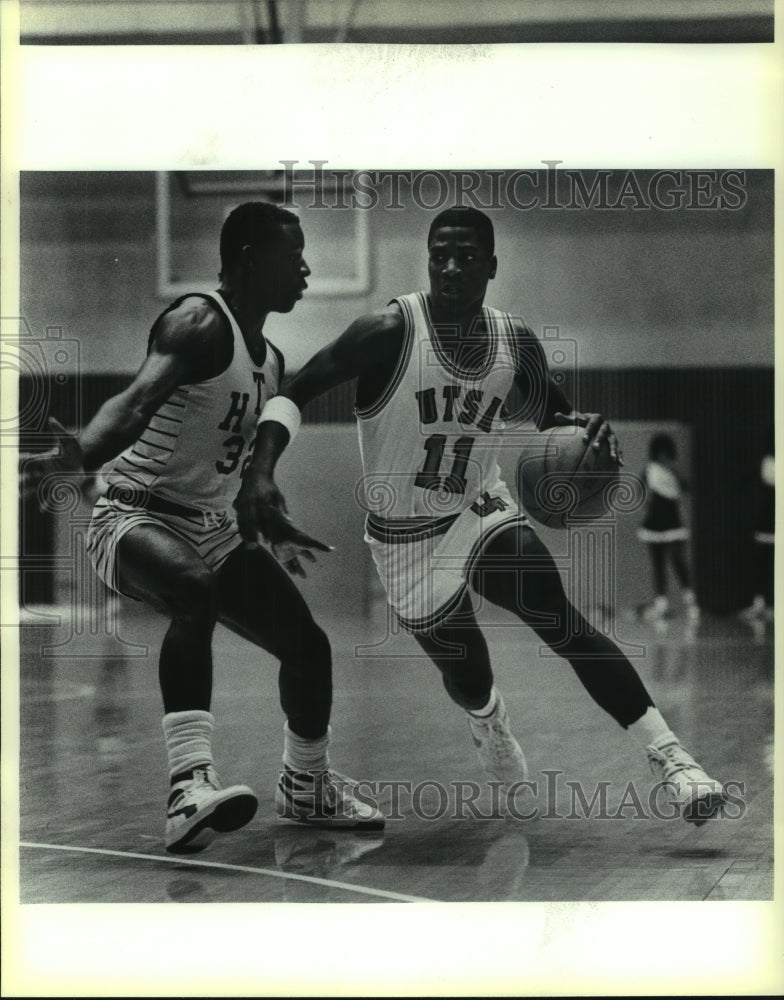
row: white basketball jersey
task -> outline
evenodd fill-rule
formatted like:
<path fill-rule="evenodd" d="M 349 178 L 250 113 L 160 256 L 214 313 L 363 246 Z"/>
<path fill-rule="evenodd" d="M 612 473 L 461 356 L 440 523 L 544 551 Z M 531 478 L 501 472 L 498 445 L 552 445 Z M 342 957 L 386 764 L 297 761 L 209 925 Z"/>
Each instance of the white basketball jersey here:
<path fill-rule="evenodd" d="M 239 490 L 242 472 L 252 452 L 258 419 L 267 400 L 278 391 L 282 365 L 276 350 L 267 341 L 267 354 L 262 366 L 256 365 L 248 352 L 243 335 L 232 313 L 220 295 L 203 295 L 222 311 L 230 326 L 234 340 L 232 361 L 224 372 L 210 379 L 177 388 L 156 412 L 140 437 L 115 460 L 104 475 L 112 488 L 140 493 L 151 491 L 181 504 L 214 511 L 230 510 Z"/>
<path fill-rule="evenodd" d="M 427 294 L 418 292 L 393 299 L 405 316 L 404 346 L 394 373 L 381 398 L 370 408 L 356 408 L 360 447 L 364 471 L 363 483 L 366 508 L 372 518 L 428 520 L 455 515 L 477 503 L 499 480 L 498 458 L 504 427 L 502 407 L 513 384 L 515 369 L 515 336 L 510 315 L 484 306 L 481 317 L 484 332 L 478 333 L 476 357 L 481 366 L 461 369 L 446 355 L 434 336 Z"/>

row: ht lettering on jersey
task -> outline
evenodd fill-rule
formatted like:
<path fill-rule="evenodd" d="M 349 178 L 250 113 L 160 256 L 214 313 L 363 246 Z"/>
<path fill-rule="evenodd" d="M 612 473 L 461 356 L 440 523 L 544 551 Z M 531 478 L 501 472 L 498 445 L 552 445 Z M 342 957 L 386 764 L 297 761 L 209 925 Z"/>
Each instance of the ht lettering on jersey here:
<path fill-rule="evenodd" d="M 218 430 L 231 432 L 230 436 L 224 440 L 222 446 L 227 450 L 223 459 L 216 461 L 215 466 L 217 472 L 226 475 L 231 474 L 237 467 L 245 449 L 246 441 L 241 432 L 243 421 L 251 398 L 248 392 L 231 391 L 228 409 L 224 418 L 218 425 Z M 262 388 L 266 380 L 263 372 L 253 370 L 252 374 L 256 392 L 256 400 L 253 412 L 257 420 L 261 414 L 264 401 L 262 394 Z M 248 445 L 252 447 L 252 439 Z"/>

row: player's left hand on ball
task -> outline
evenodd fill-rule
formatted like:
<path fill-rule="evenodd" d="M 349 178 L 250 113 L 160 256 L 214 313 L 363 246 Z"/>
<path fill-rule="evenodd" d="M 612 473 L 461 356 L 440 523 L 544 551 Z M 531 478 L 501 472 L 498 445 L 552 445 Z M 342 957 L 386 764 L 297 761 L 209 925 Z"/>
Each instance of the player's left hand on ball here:
<path fill-rule="evenodd" d="M 609 422 L 600 414 L 589 414 L 573 411 L 569 414 L 559 413 L 554 414 L 557 425 L 562 426 L 577 425 L 585 428 L 584 438 L 586 442 L 592 441 L 593 448 L 598 451 L 605 443 L 608 445 L 611 457 L 622 467 L 623 463 L 617 438 Z"/>

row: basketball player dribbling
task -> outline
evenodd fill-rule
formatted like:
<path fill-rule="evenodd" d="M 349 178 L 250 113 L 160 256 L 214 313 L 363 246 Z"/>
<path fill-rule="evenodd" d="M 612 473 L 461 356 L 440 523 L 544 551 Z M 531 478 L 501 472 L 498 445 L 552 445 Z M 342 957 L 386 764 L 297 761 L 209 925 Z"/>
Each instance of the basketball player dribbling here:
<path fill-rule="evenodd" d="M 592 698 L 625 729 L 647 754 L 651 769 L 684 819 L 698 824 L 721 813 L 726 798 L 720 784 L 705 773 L 672 733 L 632 665 L 609 638 L 591 629 L 568 600 L 553 560 L 499 477 L 498 454 L 504 429 L 503 403 L 513 386 L 521 393 L 527 413 L 540 431 L 562 423 L 582 425 L 591 448 L 606 448 L 619 461 L 617 438 L 602 415 L 577 413 L 549 374 L 542 346 L 520 320 L 483 305 L 487 287 L 497 272 L 492 221 L 476 208 L 452 208 L 434 218 L 428 236 L 430 290 L 396 297 L 384 311 L 357 319 L 342 336 L 316 354 L 266 406 L 251 463 L 236 502 L 240 531 L 249 539 L 259 531 L 272 542 L 293 538 L 284 500 L 273 479 L 276 462 L 298 428 L 301 409 L 315 396 L 356 377 L 356 408 L 367 510 L 366 538 L 393 612 L 439 669 L 450 698 L 466 712 L 480 760 L 490 777 L 508 786 L 527 777 L 525 757 L 512 732 L 502 697 L 496 688 L 486 643 L 475 617 L 469 587 L 486 600 L 514 614 L 571 665 Z"/>
<path fill-rule="evenodd" d="M 106 402 L 77 438 L 52 421 L 59 435 L 60 452 L 27 464 L 29 491 L 47 476 L 91 474 L 103 467 L 108 490 L 96 503 L 88 535 L 88 550 L 97 573 L 108 586 L 159 611 L 171 620 L 160 651 L 159 675 L 164 711 L 163 724 L 171 783 L 165 833 L 166 849 L 175 854 L 202 850 L 216 833 L 237 829 L 251 820 L 257 808 L 257 796 L 245 784 L 223 788 L 216 774 L 212 750 L 212 635 L 218 621 L 278 659 L 280 701 L 285 715 L 283 765 L 275 796 L 276 811 L 285 818 L 335 827 L 379 829 L 384 823 L 381 813 L 351 794 L 352 783 L 329 768 L 328 748 L 332 690 L 330 643 L 287 573 L 305 576 L 300 559 L 325 546 L 296 530 L 271 553 L 259 545 L 243 545 L 232 507 L 249 459 L 264 403 L 278 391 L 283 376 L 284 358 L 262 333 L 269 312 L 289 313 L 303 294 L 310 271 L 303 256 L 304 238 L 296 215 L 275 206 L 252 202 L 238 206 L 227 218 L 220 235 L 221 285 L 213 295 L 187 294 L 170 305 L 152 325 L 146 358 L 129 388 Z"/>

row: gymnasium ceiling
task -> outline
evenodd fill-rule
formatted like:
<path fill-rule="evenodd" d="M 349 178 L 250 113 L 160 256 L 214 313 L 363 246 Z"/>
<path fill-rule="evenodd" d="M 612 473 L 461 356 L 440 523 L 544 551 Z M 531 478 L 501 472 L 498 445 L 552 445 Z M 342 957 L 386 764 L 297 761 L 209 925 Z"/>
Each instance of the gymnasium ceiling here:
<path fill-rule="evenodd" d="M 20 0 L 22 44 L 249 44 L 354 42 L 359 43 L 458 43 L 479 44 L 513 42 L 768 42 L 773 40 L 773 0 Z"/>

